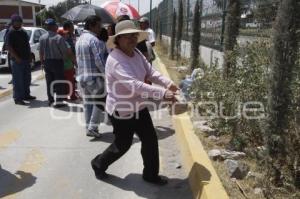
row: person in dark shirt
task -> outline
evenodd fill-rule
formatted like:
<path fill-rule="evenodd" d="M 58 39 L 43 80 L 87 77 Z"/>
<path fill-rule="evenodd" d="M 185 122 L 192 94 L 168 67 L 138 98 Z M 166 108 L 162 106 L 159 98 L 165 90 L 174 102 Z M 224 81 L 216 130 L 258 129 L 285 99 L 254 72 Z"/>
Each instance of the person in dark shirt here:
<path fill-rule="evenodd" d="M 12 62 L 13 89 L 13 97 L 15 101 L 15 104 L 22 105 L 26 104 L 23 100 L 33 100 L 37 98 L 30 95 L 31 71 L 30 63 L 31 61 L 31 51 L 29 42 L 29 38 L 26 32 L 22 28 L 23 19 L 18 15 L 12 15 L 11 19 L 11 23 L 12 27 L 9 31 L 7 37 L 7 42 L 8 50 L 11 56 Z"/>
<path fill-rule="evenodd" d="M 70 46 L 74 55 L 76 54 L 75 51 L 75 40 L 74 29 L 74 25 L 72 21 L 65 21 L 63 24 L 63 30 L 68 32 L 68 37 L 66 37 L 65 41 L 66 39 L 66 41 Z"/>
<path fill-rule="evenodd" d="M 64 38 L 58 34 L 57 35 L 58 26 L 56 22 L 53 18 L 48 18 L 45 22 L 46 27 L 48 32 L 40 37 L 40 56 L 41 64 L 44 65 L 46 81 L 48 101 L 48 105 L 55 108 L 59 108 L 68 105 L 62 102 L 65 100 L 66 92 L 66 84 L 60 82 L 65 79 L 64 77 L 64 59 L 68 57 L 69 58 L 73 57 L 72 53 L 68 52 L 67 44 Z"/>
<path fill-rule="evenodd" d="M 98 38 L 104 42 L 105 43 L 106 43 L 109 37 L 108 32 L 105 28 L 101 28 L 101 31 Z"/>
<path fill-rule="evenodd" d="M 108 36 L 113 36 L 115 33 L 115 25 L 116 25 L 114 22 L 113 24 L 109 24 L 107 27 Z"/>
<path fill-rule="evenodd" d="M 108 31 L 104 28 L 101 28 L 100 34 L 97 36 L 97 38 L 105 43 L 106 43 L 109 37 L 108 35 Z M 106 62 L 107 58 L 109 54 L 107 49 L 105 45 L 105 49 L 103 53 L 103 59 L 106 64 Z"/>

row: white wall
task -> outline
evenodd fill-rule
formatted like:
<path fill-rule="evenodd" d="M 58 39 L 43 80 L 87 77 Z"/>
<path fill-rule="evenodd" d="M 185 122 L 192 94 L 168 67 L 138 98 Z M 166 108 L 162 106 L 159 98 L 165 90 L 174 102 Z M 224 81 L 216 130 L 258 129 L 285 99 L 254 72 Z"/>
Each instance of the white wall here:
<path fill-rule="evenodd" d="M 217 58 L 219 65 L 219 67 L 221 67 L 223 63 L 223 52 L 204 46 L 201 45 L 199 48 L 201 58 L 204 62 L 206 65 L 211 66 L 215 61 Z M 186 58 L 188 59 L 190 58 L 190 54 L 191 44 L 189 41 L 182 41 L 181 44 L 181 56 Z M 163 35 L 162 37 L 162 41 L 163 45 L 165 45 L 170 46 L 171 40 L 172 39 L 168 36 Z"/>

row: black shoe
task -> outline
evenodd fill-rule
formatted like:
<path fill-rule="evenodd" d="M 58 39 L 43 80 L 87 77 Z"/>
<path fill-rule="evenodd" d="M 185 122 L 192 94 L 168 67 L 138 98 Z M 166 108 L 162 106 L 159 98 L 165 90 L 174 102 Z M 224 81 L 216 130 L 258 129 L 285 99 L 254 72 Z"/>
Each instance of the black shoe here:
<path fill-rule="evenodd" d="M 86 136 L 98 138 L 101 138 L 103 136 L 96 130 L 87 130 L 86 135 Z"/>
<path fill-rule="evenodd" d="M 15 104 L 18 105 L 26 105 L 26 103 L 22 100 L 15 100 Z"/>
<path fill-rule="evenodd" d="M 30 96 L 25 97 L 24 100 L 35 100 L 37 98 L 34 96 L 28 95 Z"/>
<path fill-rule="evenodd" d="M 53 106 L 53 108 L 61 108 L 67 106 L 67 104 L 59 103 L 57 104 L 56 102 Z"/>
<path fill-rule="evenodd" d="M 159 176 L 152 178 L 144 177 L 143 175 L 143 180 L 149 183 L 152 183 L 153 184 L 162 186 L 167 184 L 168 182 L 168 180 L 166 179 L 164 179 L 160 176 Z"/>
<path fill-rule="evenodd" d="M 53 101 L 49 101 L 48 104 L 49 108 L 50 107 L 52 106 L 54 102 Z"/>
<path fill-rule="evenodd" d="M 91 162 L 91 165 L 94 171 L 95 175 L 97 179 L 102 180 L 108 178 L 108 174 L 104 171 L 100 170 L 95 164 L 95 160 L 94 158 Z"/>

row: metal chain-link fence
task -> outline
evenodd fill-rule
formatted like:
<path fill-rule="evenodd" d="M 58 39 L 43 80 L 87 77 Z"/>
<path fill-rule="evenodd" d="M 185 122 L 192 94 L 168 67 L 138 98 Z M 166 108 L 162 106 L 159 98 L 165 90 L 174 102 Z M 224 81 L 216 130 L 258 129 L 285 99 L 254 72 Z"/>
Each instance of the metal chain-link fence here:
<path fill-rule="evenodd" d="M 273 21 L 274 21 L 279 0 L 241 0 L 240 36 L 253 36 L 268 37 Z M 229 0 L 202 0 L 202 4 L 201 31 L 201 45 L 207 46 L 216 49 L 221 50 L 223 45 L 223 40 L 226 11 L 226 6 Z M 172 24 L 172 17 L 174 9 L 178 17 L 178 10 L 179 0 L 162 0 L 159 5 L 150 12 L 144 15 L 150 18 L 151 13 L 151 26 L 155 32 L 167 36 L 171 36 Z M 197 0 L 183 0 L 183 14 L 184 18 L 183 23 L 183 39 L 189 41 L 190 41 L 192 33 L 192 23 L 194 15 L 194 7 Z"/>

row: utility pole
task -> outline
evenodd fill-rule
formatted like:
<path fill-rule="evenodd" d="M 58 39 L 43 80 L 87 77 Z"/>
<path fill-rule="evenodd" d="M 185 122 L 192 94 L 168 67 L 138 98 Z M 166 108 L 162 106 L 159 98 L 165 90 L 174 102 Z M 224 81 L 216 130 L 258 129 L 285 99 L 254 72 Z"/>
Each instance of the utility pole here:
<path fill-rule="evenodd" d="M 19 0 L 18 3 L 19 17 L 20 15 L 23 19 L 22 7 L 21 2 L 21 0 Z"/>
<path fill-rule="evenodd" d="M 138 13 L 140 13 L 140 0 L 138 0 Z"/>

